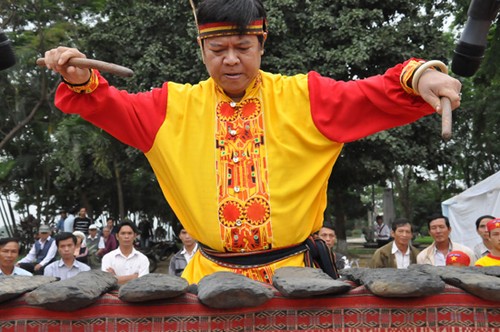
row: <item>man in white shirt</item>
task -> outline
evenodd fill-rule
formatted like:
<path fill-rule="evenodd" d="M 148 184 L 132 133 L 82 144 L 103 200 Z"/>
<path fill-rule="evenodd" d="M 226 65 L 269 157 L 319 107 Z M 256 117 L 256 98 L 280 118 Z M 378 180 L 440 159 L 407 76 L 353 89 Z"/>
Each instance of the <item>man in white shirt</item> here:
<path fill-rule="evenodd" d="M 70 210 L 68 215 L 67 216 L 64 221 L 64 232 L 68 232 L 72 233 L 74 230 L 74 221 L 75 217 L 74 212 L 75 214 L 75 210 L 74 208 Z"/>
<path fill-rule="evenodd" d="M 491 246 L 489 237 L 489 233 L 487 227 L 488 222 L 496 218 L 488 214 L 480 217 L 476 221 L 476 230 L 478 234 L 481 238 L 481 242 L 475 245 L 474 250 L 475 255 L 478 259 L 490 253 L 490 248 Z"/>
<path fill-rule="evenodd" d="M 44 267 L 53 261 L 57 252 L 56 244 L 54 240 L 51 236 L 51 228 L 47 225 L 41 225 L 39 229 L 39 238 L 34 244 L 27 255 L 17 263 L 17 267 L 18 266 L 36 275 L 43 275 Z"/>
<path fill-rule="evenodd" d="M 391 241 L 390 236 L 391 232 L 390 227 L 386 224 L 384 222 L 383 217 L 379 215 L 379 216 L 376 217 L 376 223 L 375 230 L 377 242 L 379 248 L 385 245 Z"/>
<path fill-rule="evenodd" d="M 465 252 L 471 258 L 470 266 L 473 266 L 476 260 L 476 257 L 473 251 L 469 248 L 458 243 L 452 242 L 449 236 L 452 230 L 450 225 L 449 220 L 446 216 L 438 215 L 430 218 L 427 224 L 428 224 L 429 233 L 435 241 L 432 244 L 421 252 L 417 257 L 417 264 L 428 264 L 436 266 L 446 266 L 446 258 L 449 252 L 456 250 Z"/>
<path fill-rule="evenodd" d="M 123 221 L 118 225 L 116 237 L 119 242 L 119 247 L 103 256 L 101 268 L 104 271 L 109 272 L 116 276 L 120 285 L 149 273 L 149 261 L 146 256 L 134 248 L 134 243 L 138 233 L 138 231 L 135 224 L 129 221 Z"/>
<path fill-rule="evenodd" d="M 198 244 L 183 227 L 177 235 L 183 244 L 183 248 L 179 251 L 171 258 L 169 266 L 169 274 L 172 275 L 181 276 L 182 273 L 187 265 L 198 249 Z"/>
<path fill-rule="evenodd" d="M 60 255 L 61 259 L 54 262 L 45 267 L 44 274 L 46 276 L 51 276 L 60 278 L 61 281 L 75 276 L 81 272 L 87 271 L 91 270 L 89 266 L 75 259 L 74 253 L 77 241 L 76 236 L 68 232 L 64 232 L 56 235 L 56 243 L 59 255 Z"/>
<path fill-rule="evenodd" d="M 32 273 L 21 268 L 16 266 L 15 265 L 19 255 L 19 240 L 15 238 L 2 238 L 0 241 L 0 276 L 18 275 L 25 276 L 32 276 Z"/>
<path fill-rule="evenodd" d="M 402 269 L 406 269 L 411 264 L 416 264 L 417 260 L 418 250 L 411 245 L 413 234 L 412 226 L 408 220 L 403 218 L 395 220 L 392 225 L 390 235 L 395 239 L 377 250 L 376 250 L 370 262 L 370 268 L 381 268 L 386 267 Z"/>

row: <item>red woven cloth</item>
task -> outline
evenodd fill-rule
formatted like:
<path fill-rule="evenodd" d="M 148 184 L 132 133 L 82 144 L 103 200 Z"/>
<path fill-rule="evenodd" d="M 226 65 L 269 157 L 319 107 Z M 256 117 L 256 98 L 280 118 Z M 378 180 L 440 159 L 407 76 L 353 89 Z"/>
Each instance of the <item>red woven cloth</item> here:
<path fill-rule="evenodd" d="M 260 307 L 225 310 L 211 309 L 200 303 L 195 295 L 187 294 L 173 299 L 135 304 L 125 303 L 118 299 L 116 293 L 105 294 L 94 304 L 86 308 L 71 312 L 50 311 L 29 305 L 21 298 L 0 304 L 0 332 L 59 331 L 83 331 L 87 332 L 102 331 L 225 331 L 319 331 L 376 332 L 419 332 L 423 331 L 456 332 L 491 332 L 500 331 L 500 303 L 484 300 L 451 286 L 447 286 L 444 292 L 438 295 L 416 298 L 384 298 L 373 296 L 362 285 L 341 296 L 326 296 L 303 299 L 288 299 L 277 296 Z"/>

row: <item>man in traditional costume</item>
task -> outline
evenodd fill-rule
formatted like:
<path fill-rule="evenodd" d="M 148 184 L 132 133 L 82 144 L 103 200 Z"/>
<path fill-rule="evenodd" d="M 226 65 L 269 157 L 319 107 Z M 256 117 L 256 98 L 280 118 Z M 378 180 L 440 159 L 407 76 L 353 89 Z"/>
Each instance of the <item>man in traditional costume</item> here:
<path fill-rule="evenodd" d="M 231 271 L 259 281 L 271 282 L 275 269 L 286 266 L 305 266 L 306 239 L 321 228 L 326 201 L 328 178 L 344 144 L 383 130 L 410 123 L 424 116 L 441 112 L 440 97 L 449 97 L 453 109 L 459 106 L 460 83 L 422 60 L 411 59 L 388 70 L 385 74 L 349 82 L 337 81 L 314 72 L 292 76 L 286 76 L 260 71 L 260 65 L 267 33 L 266 13 L 261 0 L 204 0 L 197 9 L 198 41 L 210 78 L 195 85 L 170 82 L 145 93 L 132 94 L 109 85 L 107 81 L 98 71 L 79 68 L 66 63 L 71 58 L 85 58 L 77 49 L 61 47 L 45 52 L 45 60 L 47 67 L 61 74 L 64 80 L 57 90 L 55 105 L 66 113 L 76 113 L 125 143 L 142 150 L 152 166 L 164 195 L 185 229 L 200 243 L 200 248 L 181 275 L 191 283 L 197 283 L 203 277 L 217 271 Z"/>

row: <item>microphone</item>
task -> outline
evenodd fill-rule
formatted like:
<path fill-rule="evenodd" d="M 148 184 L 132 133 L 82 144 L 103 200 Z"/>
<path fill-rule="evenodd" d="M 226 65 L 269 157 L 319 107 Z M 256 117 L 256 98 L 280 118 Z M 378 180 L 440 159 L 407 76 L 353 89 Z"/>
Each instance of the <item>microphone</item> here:
<path fill-rule="evenodd" d="M 466 77 L 473 76 L 478 69 L 483 58 L 487 43 L 487 36 L 492 22 L 497 16 L 500 5 L 500 0 L 472 0 L 468 10 L 468 18 L 461 36 L 458 43 L 455 48 L 452 63 L 452 70 L 455 74 Z"/>
<path fill-rule="evenodd" d="M 15 56 L 10 44 L 11 44 L 11 42 L 5 34 L 1 28 L 0 30 L 0 70 L 3 70 L 8 68 L 14 65 L 16 62 Z"/>

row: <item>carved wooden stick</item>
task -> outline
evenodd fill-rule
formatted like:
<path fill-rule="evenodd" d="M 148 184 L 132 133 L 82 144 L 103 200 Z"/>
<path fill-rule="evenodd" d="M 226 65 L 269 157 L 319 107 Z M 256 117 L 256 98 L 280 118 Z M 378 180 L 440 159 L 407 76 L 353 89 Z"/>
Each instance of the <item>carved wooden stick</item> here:
<path fill-rule="evenodd" d="M 92 68 L 97 69 L 104 72 L 108 72 L 118 76 L 125 77 L 131 77 L 135 74 L 131 69 L 115 64 L 97 60 L 82 58 L 71 58 L 66 64 L 74 66 L 81 68 Z M 40 58 L 36 60 L 36 64 L 40 66 L 45 66 L 45 58 Z"/>

